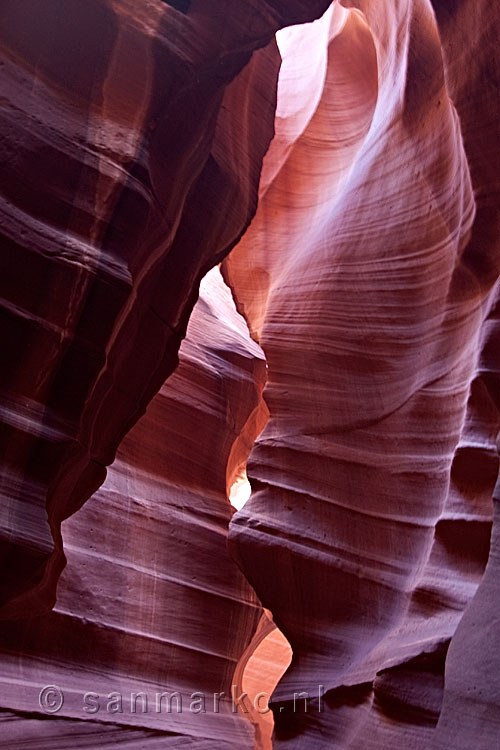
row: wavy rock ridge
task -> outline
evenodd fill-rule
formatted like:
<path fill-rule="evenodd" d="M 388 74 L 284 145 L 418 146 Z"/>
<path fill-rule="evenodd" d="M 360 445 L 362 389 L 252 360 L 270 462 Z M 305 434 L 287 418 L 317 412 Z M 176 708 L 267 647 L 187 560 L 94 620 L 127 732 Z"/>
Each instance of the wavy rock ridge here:
<path fill-rule="evenodd" d="M 499 431 L 497 326 L 498 270 L 498 204 L 492 195 L 498 184 L 498 101 L 484 94 L 485 65 L 491 75 L 492 40 L 478 51 L 485 34 L 478 20 L 469 36 L 465 3 L 458 18 L 425 2 L 366 3 L 344 10 L 337 6 L 312 27 L 284 32 L 280 45 L 284 60 L 279 86 L 276 136 L 266 157 L 258 213 L 245 237 L 224 263 L 225 276 L 269 363 L 269 380 L 264 394 L 271 418 L 250 456 L 248 474 L 254 490 L 250 501 L 231 523 L 230 540 L 236 560 L 294 649 L 292 663 L 274 695 L 276 726 L 274 746 L 291 748 L 487 747 L 498 734 L 497 688 L 481 691 L 480 682 L 494 680 L 495 669 L 485 663 L 482 648 L 491 660 L 496 640 L 489 624 L 481 631 L 481 607 L 493 621 L 491 558 L 485 578 L 492 515 L 491 500 L 498 472 L 497 436 Z M 469 72 L 448 62 L 447 49 L 456 50 L 458 40 L 479 59 Z M 307 690 L 315 709 L 305 714 L 294 709 L 293 695 Z M 305 70 L 302 84 L 309 97 L 297 95 L 296 70 Z M 297 59 L 312 48 L 316 55 L 314 67 Z M 466 678 L 462 671 L 465 650 L 471 665 Z M 326 693 L 324 705 L 316 697 L 320 685 Z M 469 611 L 460 619 L 482 581 Z"/>
<path fill-rule="evenodd" d="M 8 724 L 10 741 L 25 736 L 25 746 L 37 746 L 40 683 L 57 686 L 64 692 L 64 703 L 44 734 L 59 747 L 94 746 L 100 730 L 118 744 L 138 748 L 160 733 L 167 748 L 190 743 L 197 747 L 253 747 L 252 725 L 233 709 L 231 698 L 237 664 L 251 640 L 263 613 L 260 604 L 226 550 L 227 529 L 232 513 L 226 494 L 267 418 L 261 395 L 266 377 L 266 365 L 259 347 L 249 339 L 244 321 L 238 316 L 217 268 L 205 278 L 180 352 L 178 368 L 150 404 L 148 411 L 123 441 L 104 484 L 83 509 L 62 525 L 68 566 L 60 579 L 54 611 L 42 617 L 0 625 L 2 647 L 1 705 L 16 713 Z M 78 724 L 66 719 L 86 720 L 83 739 L 71 738 Z M 198 440 L 203 425 L 204 445 Z M 123 700 L 112 703 L 117 692 Z M 196 704 L 203 694 L 205 706 Z M 145 695 L 134 702 L 131 695 Z M 222 698 L 214 704 L 215 693 Z"/>
<path fill-rule="evenodd" d="M 4 442 L 3 617 L 14 617 L 53 606 L 56 581 L 64 563 L 59 527 L 102 483 L 120 441 L 173 370 L 201 277 L 229 251 L 254 215 L 261 160 L 272 137 L 279 56 L 271 37 L 280 26 L 317 16 L 329 3 L 234 2 L 224 12 L 213 2 L 193 2 L 187 15 L 156 1 L 101 0 L 50 0 L 42 6 L 33 0 L 20 5 L 9 0 L 0 9 L 2 51 L 1 182 L 3 352 L 9 353 L 2 375 Z M 78 51 L 83 49 L 87 65 L 82 65 Z"/>
<path fill-rule="evenodd" d="M 498 341 L 500 120 L 499 20 L 486 0 L 311 2 L 193 0 L 189 3 L 53 0 L 20 4 L 7 0 L 0 9 L 2 47 L 0 125 L 1 316 L 4 338 L 1 394 L 2 446 L 2 716 L 6 746 L 269 747 L 270 717 L 234 713 L 228 696 L 235 681 L 254 694 L 269 688 L 287 665 L 288 652 L 261 608 L 265 606 L 293 649 L 293 659 L 273 695 L 274 748 L 489 750 L 499 741 L 500 695 L 497 676 L 498 499 L 499 382 Z M 225 693 L 217 713 L 81 712 L 85 690 L 104 694 L 138 692 Z M 227 497 L 250 452 L 251 499 L 234 517 Z M 66 690 L 59 717 L 42 721 L 37 692 L 51 682 Z M 207 276 L 188 326 L 202 276 L 219 262 L 235 303 L 215 270 Z M 297 709 L 295 694 L 308 694 L 308 711 Z"/>

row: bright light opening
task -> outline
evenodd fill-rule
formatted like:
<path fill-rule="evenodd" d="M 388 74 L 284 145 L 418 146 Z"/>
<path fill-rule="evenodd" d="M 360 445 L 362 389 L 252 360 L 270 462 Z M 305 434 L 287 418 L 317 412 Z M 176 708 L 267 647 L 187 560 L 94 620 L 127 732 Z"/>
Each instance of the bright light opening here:
<path fill-rule="evenodd" d="M 249 499 L 251 494 L 251 486 L 246 474 L 245 472 L 244 475 L 239 477 L 232 486 L 229 495 L 229 499 L 232 505 L 239 511 L 246 503 Z"/>

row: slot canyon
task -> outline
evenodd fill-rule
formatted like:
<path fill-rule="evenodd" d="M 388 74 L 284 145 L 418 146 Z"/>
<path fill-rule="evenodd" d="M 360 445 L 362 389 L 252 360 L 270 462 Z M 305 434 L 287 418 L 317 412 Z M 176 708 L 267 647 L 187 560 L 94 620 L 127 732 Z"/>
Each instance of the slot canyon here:
<path fill-rule="evenodd" d="M 0 518 L 0 750 L 59 750 L 493 750 L 500 749 L 500 255 L 500 15 L 494 3 L 480 0 L 98 0 L 0 0 L 0 305 L 2 348 L 0 400 L 1 491 Z"/>

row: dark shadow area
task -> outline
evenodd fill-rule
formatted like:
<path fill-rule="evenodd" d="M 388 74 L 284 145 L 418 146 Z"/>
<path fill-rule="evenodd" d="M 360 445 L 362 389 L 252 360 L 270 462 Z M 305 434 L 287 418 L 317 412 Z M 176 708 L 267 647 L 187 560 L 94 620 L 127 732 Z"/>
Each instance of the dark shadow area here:
<path fill-rule="evenodd" d="M 161 0 L 166 4 L 174 8 L 183 13 L 187 13 L 189 11 L 191 0 Z"/>

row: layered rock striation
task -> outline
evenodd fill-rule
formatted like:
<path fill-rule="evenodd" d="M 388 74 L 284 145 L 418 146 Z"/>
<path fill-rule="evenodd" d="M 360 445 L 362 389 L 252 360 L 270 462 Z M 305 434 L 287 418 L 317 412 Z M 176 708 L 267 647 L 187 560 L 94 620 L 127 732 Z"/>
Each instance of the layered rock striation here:
<path fill-rule="evenodd" d="M 103 486 L 79 512 L 63 523 L 62 532 L 68 565 L 59 581 L 55 609 L 44 616 L 0 623 L 2 674 L 0 681 L 0 704 L 11 713 L 4 716 L 10 747 L 20 741 L 23 747 L 36 747 L 43 710 L 54 720 L 42 722 L 41 735 L 57 747 L 106 747 L 107 740 L 127 747 L 141 748 L 151 741 L 160 747 L 253 748 L 253 725 L 238 708 L 243 685 L 234 680 L 239 661 L 250 644 L 263 613 L 258 599 L 226 551 L 227 528 L 233 511 L 226 495 L 267 416 L 261 395 L 266 378 L 266 365 L 259 347 L 250 339 L 243 319 L 238 315 L 218 270 L 214 268 L 204 280 L 181 350 L 179 366 L 152 401 L 145 415 L 123 441 Z M 42 688 L 53 685 L 62 691 L 64 702 L 59 706 L 57 693 L 41 693 Z"/>
<path fill-rule="evenodd" d="M 0 9 L 1 70 L 0 157 L 1 162 L 0 217 L 2 232 L 2 380 L 2 448 L 4 456 L 2 522 L 2 616 L 11 618 L 52 607 L 56 582 L 64 563 L 59 526 L 100 486 L 118 445 L 177 364 L 177 354 L 202 276 L 226 254 L 243 233 L 255 210 L 261 161 L 274 131 L 275 85 L 281 60 L 272 36 L 283 25 L 311 20 L 327 7 L 328 2 L 233 2 L 225 6 L 204 0 L 191 2 L 188 14 L 156 0 L 138 3 L 131 0 L 50 0 L 43 4 L 30 0 L 21 5 L 7 0 Z"/>
<path fill-rule="evenodd" d="M 286 31 L 279 41 L 284 60 L 279 82 L 276 136 L 265 159 L 257 216 L 241 242 L 224 262 L 225 277 L 268 361 L 269 377 L 264 395 L 271 417 L 250 456 L 248 473 L 254 491 L 248 504 L 231 520 L 231 551 L 293 648 L 293 661 L 275 693 L 275 747 L 322 748 L 456 747 L 488 746 L 497 729 L 496 690 L 480 691 L 481 671 L 488 686 L 495 678 L 481 651 L 493 657 L 494 626 L 482 622 L 480 611 L 493 615 L 492 572 L 486 576 L 454 639 L 456 629 L 481 580 L 488 557 L 493 495 L 498 469 L 497 297 L 498 293 L 497 98 L 485 93 L 486 80 L 499 80 L 484 10 L 470 31 L 466 6 L 449 11 L 448 5 L 423 2 L 384 3 L 358 2 L 335 7 L 311 28 Z M 309 712 L 298 711 L 294 697 L 304 691 L 311 697 Z M 296 71 L 301 69 L 308 97 L 297 95 Z M 464 650 L 472 669 L 462 676 Z M 492 713 L 482 731 L 483 714 Z M 476 56 L 469 70 L 466 55 Z"/>
<path fill-rule="evenodd" d="M 1 73 L 0 134 L 1 308 L 4 358 L 1 389 L 2 501 L 1 699 L 5 746 L 269 748 L 272 718 L 255 711 L 234 713 L 230 692 L 234 684 L 257 697 L 285 672 L 273 694 L 274 746 L 298 750 L 400 750 L 491 750 L 499 737 L 498 639 L 498 514 L 500 193 L 498 19 L 487 0 L 273 1 L 47 0 L 44 4 L 6 0 L 0 9 Z M 131 693 L 177 693 L 189 707 L 192 693 L 219 697 L 219 711 L 130 710 Z M 37 704 L 39 689 L 49 682 L 64 689 L 65 703 L 49 722 Z M 227 499 L 249 456 L 250 501 L 234 516 Z M 116 691 L 129 701 L 128 711 L 102 711 L 103 697 Z M 100 711 L 82 713 L 82 696 L 88 691 L 100 695 Z"/>

